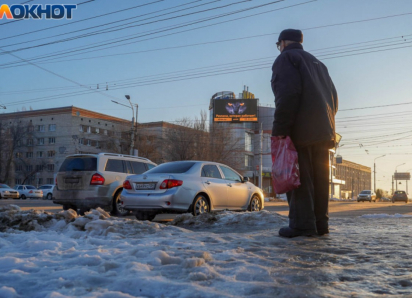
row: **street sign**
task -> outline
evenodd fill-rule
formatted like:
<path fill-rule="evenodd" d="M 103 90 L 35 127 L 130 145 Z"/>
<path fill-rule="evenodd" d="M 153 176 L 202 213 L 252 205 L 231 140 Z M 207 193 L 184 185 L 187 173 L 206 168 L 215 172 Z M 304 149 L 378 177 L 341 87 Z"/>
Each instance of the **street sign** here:
<path fill-rule="evenodd" d="M 398 172 L 394 173 L 394 180 L 410 180 L 410 173 L 408 172 L 400 173 L 402 172 Z"/>

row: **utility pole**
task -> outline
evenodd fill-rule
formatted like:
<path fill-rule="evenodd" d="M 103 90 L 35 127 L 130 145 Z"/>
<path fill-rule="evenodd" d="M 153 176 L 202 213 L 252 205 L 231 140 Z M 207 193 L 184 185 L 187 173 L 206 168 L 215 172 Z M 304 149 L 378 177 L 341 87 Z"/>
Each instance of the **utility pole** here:
<path fill-rule="evenodd" d="M 376 160 L 376 159 L 386 156 L 386 154 L 381 156 L 380 156 L 374 159 L 374 191 L 376 194 L 376 162 L 375 164 Z"/>
<path fill-rule="evenodd" d="M 259 186 L 262 190 L 263 182 L 263 167 L 262 169 L 263 163 L 263 121 L 261 124 L 260 141 L 260 173 L 260 181 Z"/>

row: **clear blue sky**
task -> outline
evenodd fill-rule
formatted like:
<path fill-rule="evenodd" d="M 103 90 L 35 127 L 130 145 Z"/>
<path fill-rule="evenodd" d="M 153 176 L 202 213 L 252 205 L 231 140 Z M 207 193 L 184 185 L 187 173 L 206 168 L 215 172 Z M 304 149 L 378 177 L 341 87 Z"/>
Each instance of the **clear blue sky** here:
<path fill-rule="evenodd" d="M 397 171 L 412 169 L 412 130 L 411 126 L 412 104 L 359 110 L 346 110 L 355 108 L 411 102 L 409 81 L 412 77 L 412 0 L 321 0 L 310 2 L 303 0 L 287 0 L 254 9 L 175 29 L 173 27 L 240 10 L 274 2 L 269 0 L 242 1 L 238 0 L 185 0 L 165 0 L 134 9 L 130 7 L 156 2 L 152 0 L 139 1 L 125 0 L 120 1 L 96 0 L 78 6 L 72 21 L 30 20 L 7 24 L 8 20 L 0 19 L 0 48 L 6 51 L 17 50 L 13 54 L 34 62 L 56 74 L 50 73 L 30 65 L 17 67 L 8 63 L 20 60 L 7 54 L 0 55 L 0 104 L 7 105 L 7 113 L 23 107 L 37 109 L 73 105 L 127 119 L 131 118 L 131 110 L 110 102 L 115 98 L 125 104 L 124 94 L 130 94 L 133 102 L 139 104 L 139 122 L 170 121 L 198 115 L 201 109 L 207 110 L 210 97 L 216 92 L 226 90 L 239 93 L 246 84 L 259 99 L 261 104 L 273 104 L 274 98 L 270 87 L 271 65 L 278 54 L 275 44 L 279 32 L 286 28 L 302 29 L 304 34 L 304 48 L 311 52 L 326 64 L 338 90 L 341 111 L 337 114 L 338 130 L 343 136 L 340 153 L 346 159 L 373 167 L 373 159 L 383 154 L 388 156 L 377 160 L 377 186 L 390 190 L 390 178 L 397 165 L 406 162 Z M 113 27 L 121 30 L 24 50 L 20 49 L 78 36 Z M 167 20 L 160 20 L 201 10 L 208 11 Z M 100 44 L 124 40 L 119 43 L 112 43 L 108 49 L 101 50 Z M 329 25 L 372 19 L 381 19 L 334 26 Z M 176 34 L 176 32 L 214 24 L 219 24 Z M 68 50 L 75 51 L 62 56 L 52 56 Z M 69 25 L 37 32 L 43 29 L 63 24 Z M 127 22 L 135 22 L 128 25 L 141 25 L 123 29 Z M 50 3 L 46 1 L 33 1 L 28 4 Z M 63 4 L 70 4 L 84 2 L 69 0 Z M 21 2 L 15 0 L 2 3 L 16 4 Z M 31 59 L 45 54 L 43 60 Z M 174 11 L 193 7 L 197 7 L 170 14 Z M 81 95 L 67 97 L 76 91 Z M 86 85 L 90 88 L 79 87 L 76 83 Z M 86 47 L 89 52 L 77 51 Z M 108 13 L 102 17 L 86 19 Z M 68 81 L 58 76 L 63 76 L 73 81 Z M 132 38 L 149 33 L 144 37 Z M 33 31 L 27 35 L 15 36 Z M 238 40 L 217 42 L 230 39 Z M 380 52 L 360 54 L 372 51 Z M 118 13 L 110 13 L 124 9 Z"/>

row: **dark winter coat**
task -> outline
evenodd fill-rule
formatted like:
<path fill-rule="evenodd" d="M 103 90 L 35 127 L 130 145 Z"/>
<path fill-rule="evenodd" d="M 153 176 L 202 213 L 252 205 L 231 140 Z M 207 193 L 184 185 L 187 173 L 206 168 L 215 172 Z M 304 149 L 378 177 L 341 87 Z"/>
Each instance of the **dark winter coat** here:
<path fill-rule="evenodd" d="M 332 149 L 335 139 L 335 115 L 338 109 L 338 98 L 336 90 L 325 65 L 309 53 L 304 51 L 302 45 L 298 43 L 294 43 L 287 46 L 277 58 L 274 63 L 272 69 L 273 73 L 271 83 L 276 105 L 272 133 L 273 137 L 281 135 L 290 136 L 295 145 L 301 147 L 321 143 L 330 142 Z"/>

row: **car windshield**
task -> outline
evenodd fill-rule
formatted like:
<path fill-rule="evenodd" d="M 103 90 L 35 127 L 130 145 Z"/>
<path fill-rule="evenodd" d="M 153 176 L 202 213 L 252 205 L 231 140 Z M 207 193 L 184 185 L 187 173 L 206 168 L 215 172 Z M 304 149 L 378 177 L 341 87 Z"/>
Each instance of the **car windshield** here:
<path fill-rule="evenodd" d="M 33 186 L 27 185 L 29 186 L 26 186 L 27 189 L 37 189 Z"/>
<path fill-rule="evenodd" d="M 369 190 L 365 190 L 360 193 L 362 194 L 371 194 L 371 191 Z"/>
<path fill-rule="evenodd" d="M 4 184 L 0 184 L 0 188 L 4 188 L 9 189 L 11 188 L 9 186 Z"/>
<path fill-rule="evenodd" d="M 162 173 L 173 174 L 184 173 L 188 171 L 195 163 L 196 162 L 171 162 L 173 163 L 168 163 L 162 164 L 146 172 L 148 174 Z"/>
<path fill-rule="evenodd" d="M 97 158 L 95 157 L 86 157 L 79 156 L 81 157 L 70 157 L 66 158 L 60 168 L 59 172 L 76 171 L 96 171 L 97 169 Z"/>
<path fill-rule="evenodd" d="M 39 187 L 39 189 L 49 189 L 52 187 L 50 186 L 43 186 Z"/>

